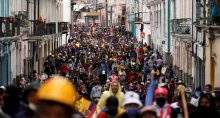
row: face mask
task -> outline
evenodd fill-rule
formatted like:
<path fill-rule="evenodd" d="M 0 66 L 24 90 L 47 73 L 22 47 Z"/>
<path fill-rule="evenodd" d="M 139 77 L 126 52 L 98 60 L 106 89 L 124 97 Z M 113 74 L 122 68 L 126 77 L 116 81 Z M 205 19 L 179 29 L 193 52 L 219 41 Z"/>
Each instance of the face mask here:
<path fill-rule="evenodd" d="M 127 112 L 129 116 L 135 116 L 139 113 L 138 110 L 139 109 L 133 108 L 132 109 L 128 109 Z"/>
<path fill-rule="evenodd" d="M 166 98 L 157 98 L 156 101 L 157 105 L 161 107 L 163 107 L 166 102 Z"/>

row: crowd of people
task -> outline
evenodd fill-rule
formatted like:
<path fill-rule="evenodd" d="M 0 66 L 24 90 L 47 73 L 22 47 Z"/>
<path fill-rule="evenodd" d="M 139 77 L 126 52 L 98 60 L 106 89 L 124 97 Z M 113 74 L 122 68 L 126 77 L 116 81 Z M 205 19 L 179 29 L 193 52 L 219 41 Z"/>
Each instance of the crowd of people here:
<path fill-rule="evenodd" d="M 137 39 L 130 37 L 128 32 L 123 27 L 111 28 L 103 28 L 96 25 L 87 26 L 81 25 L 74 25 L 72 28 L 72 34 L 67 44 L 63 46 L 54 52 L 51 52 L 45 60 L 43 73 L 39 74 L 35 71 L 29 80 L 24 78 L 19 79 L 16 85 L 10 85 L 6 87 L 0 86 L 0 118 L 189 118 L 220 118 L 220 88 L 214 88 L 210 85 L 206 85 L 205 88 L 198 87 L 194 90 L 183 82 L 180 78 L 176 78 L 171 66 L 165 63 L 160 52 L 154 50 L 145 43 L 136 41 Z"/>

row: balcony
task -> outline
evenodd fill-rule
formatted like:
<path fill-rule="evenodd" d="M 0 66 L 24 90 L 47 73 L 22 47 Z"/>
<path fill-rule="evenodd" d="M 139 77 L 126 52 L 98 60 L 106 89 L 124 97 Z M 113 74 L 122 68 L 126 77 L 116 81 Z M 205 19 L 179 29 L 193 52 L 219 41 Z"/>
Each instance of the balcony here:
<path fill-rule="evenodd" d="M 37 20 L 31 20 L 31 30 L 30 35 L 33 36 L 40 36 L 47 35 L 51 35 L 56 33 L 56 23 L 54 22 L 47 23 Z"/>
<path fill-rule="evenodd" d="M 52 23 L 46 23 L 46 35 L 49 35 L 57 33 L 56 32 L 56 23 L 54 22 L 50 22 Z"/>
<path fill-rule="evenodd" d="M 68 32 L 69 27 L 68 26 L 68 22 L 59 22 L 58 25 L 58 31 L 59 33 L 63 33 L 64 34 Z"/>
<path fill-rule="evenodd" d="M 20 35 L 20 20 L 13 17 L 0 17 L 0 37 L 10 37 Z"/>
<path fill-rule="evenodd" d="M 171 22 L 171 32 L 174 34 L 189 35 L 191 34 L 191 18 L 184 18 L 180 19 L 172 19 Z"/>
<path fill-rule="evenodd" d="M 146 3 L 147 7 L 154 6 L 163 2 L 163 0 L 151 0 L 147 1 L 147 5 Z"/>

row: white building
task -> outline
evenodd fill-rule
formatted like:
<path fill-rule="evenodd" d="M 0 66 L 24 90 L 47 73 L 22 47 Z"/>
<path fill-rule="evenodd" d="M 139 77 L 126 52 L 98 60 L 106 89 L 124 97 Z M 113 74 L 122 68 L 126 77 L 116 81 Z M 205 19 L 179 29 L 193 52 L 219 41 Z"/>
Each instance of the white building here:
<path fill-rule="evenodd" d="M 148 8 L 149 6 L 150 12 L 151 30 L 151 36 L 152 40 L 153 48 L 159 50 L 161 52 L 167 52 L 168 33 L 167 28 L 168 30 L 167 23 L 167 3 L 166 1 L 158 0 L 149 0 L 147 3 Z"/>
<path fill-rule="evenodd" d="M 70 32 L 69 25 L 71 21 L 71 0 L 9 0 L 7 3 L 3 1 L 5 9 L 0 9 L 0 14 L 3 17 L 13 17 L 20 18 L 20 26 L 21 24 L 20 32 L 21 32 L 18 36 L 10 37 L 2 37 L 6 40 L 11 39 L 17 39 L 10 42 L 9 47 L 6 47 L 10 55 L 7 57 L 9 61 L 8 62 L 4 62 L 2 66 L 7 66 L 7 71 L 2 75 L 0 79 L 2 84 L 9 84 L 15 78 L 23 74 L 29 75 L 34 69 L 40 74 L 44 69 L 43 64 L 46 57 L 51 53 L 55 52 L 57 48 L 65 44 L 70 36 Z M 4 42 L 8 42 L 2 40 L 1 44 L 6 46 Z M 46 28 L 40 26 L 45 24 Z M 7 77 L 5 81 L 1 79 Z"/>

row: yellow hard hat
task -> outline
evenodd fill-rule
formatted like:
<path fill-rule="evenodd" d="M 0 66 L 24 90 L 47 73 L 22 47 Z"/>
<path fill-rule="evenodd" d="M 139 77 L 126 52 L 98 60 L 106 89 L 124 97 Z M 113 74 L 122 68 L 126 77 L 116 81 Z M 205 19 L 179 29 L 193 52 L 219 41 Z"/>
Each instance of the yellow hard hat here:
<path fill-rule="evenodd" d="M 63 77 L 57 76 L 53 76 L 52 78 L 47 81 L 40 87 L 38 92 L 37 95 L 39 100 L 43 100 L 52 101 L 64 104 L 65 105 L 72 107 L 75 105 L 75 100 L 76 92 L 75 88 L 72 83 Z"/>

